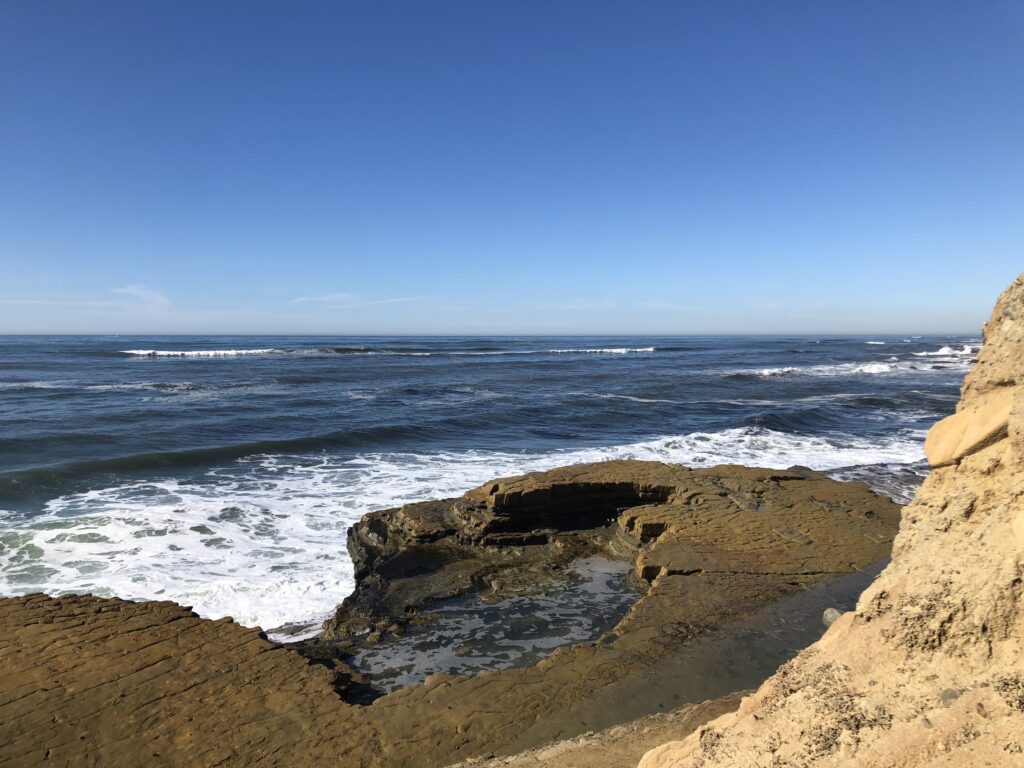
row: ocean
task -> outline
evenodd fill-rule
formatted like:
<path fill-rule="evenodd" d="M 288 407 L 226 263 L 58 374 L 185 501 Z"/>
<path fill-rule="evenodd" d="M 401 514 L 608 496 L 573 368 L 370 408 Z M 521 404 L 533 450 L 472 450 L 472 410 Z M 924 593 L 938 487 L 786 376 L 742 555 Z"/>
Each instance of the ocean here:
<path fill-rule="evenodd" d="M 0 594 L 85 592 L 131 599 L 170 599 L 212 618 L 229 615 L 244 624 L 311 634 L 354 585 L 345 543 L 347 527 L 366 512 L 415 500 L 457 495 L 492 478 L 580 462 L 630 457 L 703 467 L 726 462 L 783 468 L 796 464 L 863 481 L 904 502 L 925 473 L 922 446 L 927 427 L 955 409 L 960 384 L 981 343 L 974 337 L 370 337 L 7 337 L 0 337 Z"/>

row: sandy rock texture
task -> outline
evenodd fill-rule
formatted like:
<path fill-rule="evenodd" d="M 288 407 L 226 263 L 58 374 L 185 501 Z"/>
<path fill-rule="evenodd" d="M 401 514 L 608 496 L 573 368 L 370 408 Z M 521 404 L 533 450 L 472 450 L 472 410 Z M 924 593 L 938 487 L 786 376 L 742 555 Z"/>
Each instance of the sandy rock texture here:
<path fill-rule="evenodd" d="M 0 766 L 102 766 L 288 764 L 280 750 L 302 743 L 305 754 L 325 761 L 339 704 L 329 671 L 267 641 L 258 629 L 244 628 L 228 620 L 206 621 L 171 601 L 137 603 L 88 596 L 49 597 L 33 595 L 0 601 Z"/>
<path fill-rule="evenodd" d="M 891 564 L 862 596 L 855 611 L 840 617 L 822 638 L 784 666 L 734 712 L 718 718 L 683 739 L 651 750 L 640 762 L 641 768 L 856 766 L 912 768 L 916 766 L 1024 766 L 1024 276 L 1005 290 L 984 330 L 984 343 L 976 366 L 966 378 L 956 415 L 938 424 L 930 438 L 929 457 L 937 466 L 904 512 Z"/>

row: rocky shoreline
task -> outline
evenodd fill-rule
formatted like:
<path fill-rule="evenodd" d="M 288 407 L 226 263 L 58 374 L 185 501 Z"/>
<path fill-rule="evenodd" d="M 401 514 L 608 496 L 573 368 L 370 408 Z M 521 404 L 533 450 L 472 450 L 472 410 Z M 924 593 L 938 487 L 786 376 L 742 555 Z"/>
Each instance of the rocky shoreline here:
<path fill-rule="evenodd" d="M 431 621 L 430 607 L 458 596 L 475 595 L 492 602 L 559 587 L 571 563 L 596 554 L 628 563 L 627 581 L 637 594 L 636 604 L 601 640 L 601 647 L 626 647 L 644 631 L 674 623 L 677 642 L 688 640 L 794 591 L 866 567 L 885 556 L 899 515 L 896 505 L 860 486 L 839 484 L 809 470 L 769 471 L 735 467 L 694 470 L 652 462 L 621 461 L 577 466 L 493 481 L 456 499 L 418 503 L 366 515 L 349 533 L 348 547 L 356 568 L 357 587 L 326 623 L 315 648 L 368 633 L 369 643 Z M 670 620 L 676 608 L 684 608 L 684 622 Z"/>
<path fill-rule="evenodd" d="M 984 343 L 974 368 L 966 377 L 957 411 L 931 428 L 925 447 L 933 470 L 903 515 L 891 563 L 860 599 L 856 610 L 839 618 L 822 638 L 780 669 L 732 713 L 647 753 L 641 768 L 747 767 L 752 765 L 917 767 L 930 766 L 1024 766 L 1024 396 L 1024 275 L 1004 291 L 984 329 Z"/>
<path fill-rule="evenodd" d="M 577 466 L 493 481 L 454 500 L 423 502 L 367 515 L 350 533 L 348 545 L 357 569 L 357 588 L 339 607 L 320 638 L 283 647 L 229 621 L 206 621 L 171 603 L 137 603 L 88 597 L 0 599 L 2 716 L 9 738 L 0 749 L 0 760 L 14 764 L 119 765 L 283 765 L 442 766 L 470 758 L 513 753 L 750 689 L 821 631 L 821 606 L 843 599 L 827 587 L 851 578 L 850 601 L 871 579 L 870 566 L 886 558 L 899 518 L 899 506 L 857 483 L 842 483 L 802 468 L 781 471 L 729 466 L 695 470 L 652 462 L 623 461 Z M 426 672 L 423 682 L 387 693 L 349 663 L 357 647 L 398 640 L 432 622 L 431 609 L 456 597 L 498 601 L 554 590 L 578 560 L 594 555 L 626 563 L 635 601 L 615 627 L 592 640 L 558 648 L 537 663 L 465 676 Z M 771 623 L 776 607 L 788 617 L 780 626 L 800 625 L 804 634 L 782 638 Z M 743 663 L 752 646 L 761 663 Z"/>

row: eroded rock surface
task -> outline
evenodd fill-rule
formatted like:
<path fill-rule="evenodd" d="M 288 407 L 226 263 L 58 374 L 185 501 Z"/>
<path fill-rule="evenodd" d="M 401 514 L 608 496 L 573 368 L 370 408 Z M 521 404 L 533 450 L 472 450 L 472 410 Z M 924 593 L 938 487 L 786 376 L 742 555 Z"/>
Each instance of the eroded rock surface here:
<path fill-rule="evenodd" d="M 696 768 L 700 766 L 873 766 L 1024 766 L 1024 278 L 1019 278 L 1004 292 L 984 330 L 985 340 L 976 368 L 967 376 L 956 416 L 939 424 L 928 442 L 943 449 L 928 456 L 937 465 L 904 513 L 891 564 L 862 597 L 856 610 L 837 619 L 822 639 L 784 666 L 735 712 L 727 714 L 680 741 L 668 743 L 646 754 L 641 768 Z"/>
<path fill-rule="evenodd" d="M 0 602 L 0 764 L 12 766 L 285 765 L 280 749 L 302 745 L 303 754 L 326 759 L 334 750 L 325 748 L 340 706 L 329 671 L 267 641 L 258 629 L 244 628 L 228 620 L 208 621 L 171 602 L 136 603 L 88 596 L 50 597 L 31 595 Z"/>
<path fill-rule="evenodd" d="M 1016 389 L 1004 386 L 980 395 L 975 402 L 934 425 L 928 434 L 925 445 L 926 456 L 933 467 L 940 467 L 952 464 L 1008 436 L 1009 420 Z"/>
<path fill-rule="evenodd" d="M 756 654 L 732 628 L 769 620 L 774 606 L 787 607 L 838 579 L 869 578 L 859 571 L 887 556 L 898 519 L 899 507 L 858 484 L 839 483 L 813 471 L 723 467 L 694 470 L 652 462 L 610 462 L 493 481 L 457 500 L 416 504 L 364 517 L 351 536 L 360 587 L 329 625 L 332 639 L 352 631 L 399 632 L 436 599 L 473 590 L 502 594 L 524 589 L 576 557 L 597 551 L 631 560 L 640 597 L 626 616 L 598 641 L 559 649 L 534 666 L 459 677 L 440 673 L 362 706 L 344 701 L 356 679 L 325 642 L 307 652 L 322 664 L 269 642 L 256 630 L 197 618 L 189 610 L 167 603 L 136 603 L 87 597 L 53 599 L 41 596 L 0 599 L 0 763 L 23 765 L 445 766 L 472 757 L 513 753 L 755 686 L 772 670 L 737 662 Z M 819 633 L 821 606 L 813 607 Z"/>
<path fill-rule="evenodd" d="M 356 568 L 357 588 L 325 625 L 324 638 L 344 638 L 366 630 L 399 632 L 405 623 L 420 619 L 420 610 L 441 599 L 471 592 L 501 597 L 541 586 L 571 560 L 598 552 L 635 561 L 635 583 L 654 598 L 676 577 L 688 577 L 689 591 L 715 581 L 724 590 L 726 582 L 743 583 L 752 575 L 769 592 L 788 578 L 802 585 L 833 575 L 853 571 L 886 556 L 898 515 L 897 505 L 860 485 L 839 483 L 809 469 L 765 470 L 735 466 L 695 469 L 655 462 L 613 461 L 564 468 L 492 481 L 456 499 L 418 503 L 367 515 L 349 531 L 348 547 Z M 636 609 L 628 624 L 633 625 L 650 607 Z"/>

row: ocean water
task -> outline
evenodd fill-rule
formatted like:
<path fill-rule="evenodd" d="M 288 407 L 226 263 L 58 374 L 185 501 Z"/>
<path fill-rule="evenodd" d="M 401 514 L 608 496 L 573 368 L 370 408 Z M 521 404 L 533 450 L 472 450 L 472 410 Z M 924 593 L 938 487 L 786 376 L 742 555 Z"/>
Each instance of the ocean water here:
<path fill-rule="evenodd" d="M 0 594 L 80 592 L 182 602 L 206 617 L 225 616 L 270 630 L 291 624 L 314 628 L 354 586 L 345 543 L 346 528 L 366 512 L 419 499 L 456 495 L 494 477 L 585 461 L 633 457 L 702 466 L 726 463 L 784 467 L 797 464 L 860 480 L 905 501 L 924 472 L 922 446 L 927 426 L 951 412 L 981 340 L 969 337 L 814 337 L 470 338 L 176 337 L 0 337 Z"/>

